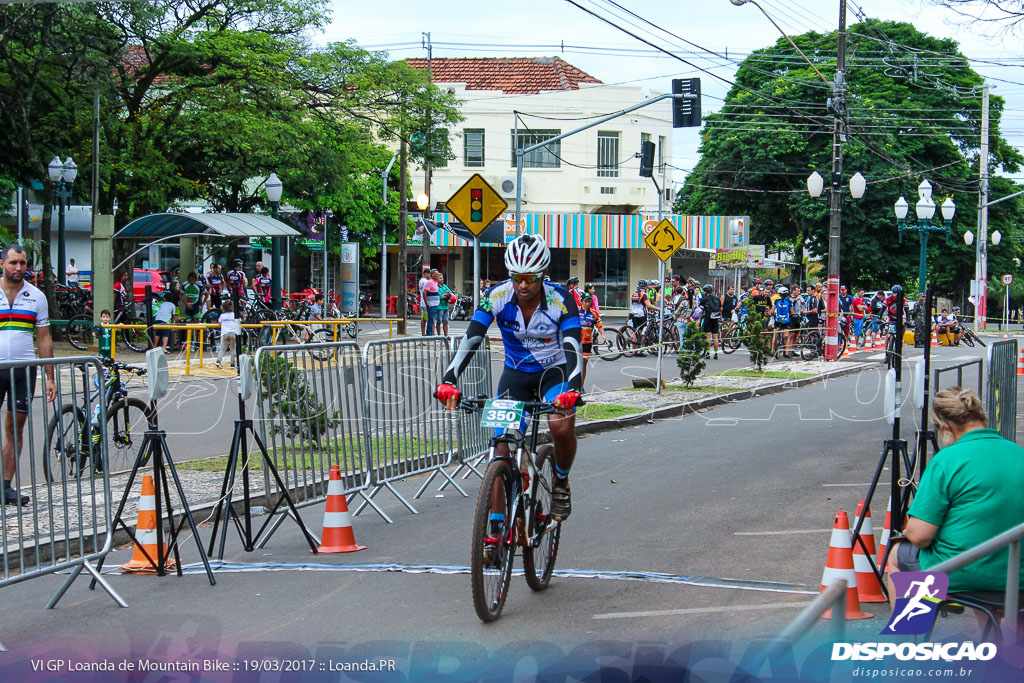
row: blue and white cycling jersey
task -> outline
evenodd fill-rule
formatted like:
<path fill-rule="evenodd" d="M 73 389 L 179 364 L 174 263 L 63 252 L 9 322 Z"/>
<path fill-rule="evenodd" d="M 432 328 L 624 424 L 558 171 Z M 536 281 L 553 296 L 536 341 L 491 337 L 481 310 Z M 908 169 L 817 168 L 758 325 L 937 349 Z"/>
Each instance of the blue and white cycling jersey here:
<path fill-rule="evenodd" d="M 546 368 L 566 364 L 566 357 L 563 346 L 564 332 L 573 329 L 580 329 L 578 310 L 574 298 L 568 290 L 549 282 L 544 282 L 540 304 L 527 325 L 518 304 L 513 283 L 509 280 L 499 284 L 490 291 L 489 296 L 481 300 L 472 320 L 488 327 L 495 321 L 502 336 L 506 355 L 505 366 L 524 372 L 539 372 Z"/>
<path fill-rule="evenodd" d="M 565 366 L 567 387 L 577 392 L 582 389 L 583 361 L 581 343 L 581 327 L 577 305 L 571 293 L 563 287 L 544 281 L 539 304 L 527 324 L 519 306 L 513 283 L 509 280 L 496 285 L 481 301 L 471 320 L 463 340 L 445 372 L 443 381 L 453 384 L 469 363 L 471 355 L 485 340 L 488 328 L 496 321 L 501 334 L 505 353 L 505 367 L 524 373 L 541 373 L 548 369 Z"/>

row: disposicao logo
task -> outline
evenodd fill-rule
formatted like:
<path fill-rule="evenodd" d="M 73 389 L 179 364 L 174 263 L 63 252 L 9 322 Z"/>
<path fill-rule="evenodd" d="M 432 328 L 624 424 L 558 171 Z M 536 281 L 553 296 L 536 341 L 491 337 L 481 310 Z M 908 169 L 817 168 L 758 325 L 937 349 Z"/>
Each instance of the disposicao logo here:
<path fill-rule="evenodd" d="M 921 635 L 930 631 L 936 619 L 938 604 L 947 597 L 949 578 L 944 572 L 898 572 L 890 575 L 897 597 L 894 604 L 894 609 L 888 624 L 882 631 L 881 635 Z"/>

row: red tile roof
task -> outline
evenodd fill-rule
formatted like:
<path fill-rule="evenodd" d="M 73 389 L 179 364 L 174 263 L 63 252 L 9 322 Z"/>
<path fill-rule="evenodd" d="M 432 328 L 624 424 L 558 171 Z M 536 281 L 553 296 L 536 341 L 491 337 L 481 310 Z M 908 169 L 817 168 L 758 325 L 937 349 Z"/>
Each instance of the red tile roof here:
<path fill-rule="evenodd" d="M 525 58 L 436 58 L 431 61 L 432 81 L 436 83 L 466 83 L 466 90 L 499 90 L 508 94 L 537 94 L 542 91 L 559 90 L 578 90 L 581 83 L 601 84 L 599 80 L 557 57 L 529 57 Z M 420 69 L 427 69 L 427 60 L 423 58 L 411 58 L 406 60 L 410 66 Z"/>

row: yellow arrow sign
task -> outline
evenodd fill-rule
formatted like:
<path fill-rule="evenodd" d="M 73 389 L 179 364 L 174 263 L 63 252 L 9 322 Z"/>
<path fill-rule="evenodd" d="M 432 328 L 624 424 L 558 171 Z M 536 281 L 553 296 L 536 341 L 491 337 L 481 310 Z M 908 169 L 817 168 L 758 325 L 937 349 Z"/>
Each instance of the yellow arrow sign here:
<path fill-rule="evenodd" d="M 671 221 L 664 219 L 644 238 L 645 245 L 654 252 L 657 257 L 663 262 L 667 262 L 671 257 L 685 242 L 685 238 L 680 234 Z"/>
<path fill-rule="evenodd" d="M 446 204 L 448 210 L 475 235 L 479 234 L 507 210 L 508 204 L 487 182 L 480 174 L 474 174 L 462 187 L 453 194 Z"/>

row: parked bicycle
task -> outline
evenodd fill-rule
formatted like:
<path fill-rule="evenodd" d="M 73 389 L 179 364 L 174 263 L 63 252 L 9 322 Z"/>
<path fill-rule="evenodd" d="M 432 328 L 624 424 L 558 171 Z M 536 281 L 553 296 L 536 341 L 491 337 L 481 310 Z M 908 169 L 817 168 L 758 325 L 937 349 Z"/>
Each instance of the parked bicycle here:
<path fill-rule="evenodd" d="M 76 349 L 86 351 L 92 343 L 94 327 L 92 313 L 82 313 L 69 319 L 65 329 L 66 340 Z M 135 352 L 144 352 L 149 346 L 147 333 L 145 329 L 139 328 L 118 329 L 115 337 L 118 343 Z M 126 310 L 120 310 L 115 313 L 111 324 L 136 325 L 146 326 L 145 319 L 133 315 Z"/>
<path fill-rule="evenodd" d="M 562 526 L 550 516 L 552 500 L 551 485 L 556 475 L 553 446 L 536 446 L 541 415 L 559 413 L 553 403 L 536 401 L 524 402 L 493 400 L 480 397 L 463 399 L 458 406 L 468 412 L 482 414 L 481 426 L 504 426 L 509 430 L 491 439 L 487 459 L 488 463 L 479 492 L 473 524 L 471 555 L 471 579 L 474 608 L 481 621 L 491 622 L 499 617 L 506 602 L 516 548 L 521 548 L 526 582 L 533 591 L 543 591 L 549 584 L 555 564 Z M 520 418 L 526 411 L 532 422 L 528 437 L 519 430 Z M 491 526 L 491 513 L 503 515 L 505 522 L 498 533 Z M 497 455 L 498 444 L 507 444 L 509 455 Z"/>
<path fill-rule="evenodd" d="M 45 476 L 51 481 L 78 478 L 89 470 L 90 460 L 94 473 L 101 473 L 105 469 L 111 474 L 131 468 L 146 430 L 150 428 L 152 415 L 148 404 L 138 398 L 128 396 L 127 381 L 121 381 L 121 373 L 137 376 L 146 375 L 146 369 L 129 365 L 109 359 L 102 359 L 104 370 L 101 387 L 100 375 L 92 374 L 93 386 L 87 386 L 85 366 L 79 368 L 82 373 L 81 401 L 76 404 L 63 404 L 48 423 L 46 434 L 46 446 L 42 463 Z M 100 400 L 104 401 L 106 408 L 107 436 L 107 463 L 103 462 L 101 457 L 99 416 Z"/>

